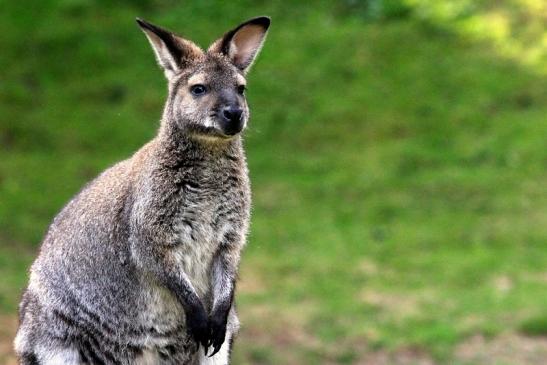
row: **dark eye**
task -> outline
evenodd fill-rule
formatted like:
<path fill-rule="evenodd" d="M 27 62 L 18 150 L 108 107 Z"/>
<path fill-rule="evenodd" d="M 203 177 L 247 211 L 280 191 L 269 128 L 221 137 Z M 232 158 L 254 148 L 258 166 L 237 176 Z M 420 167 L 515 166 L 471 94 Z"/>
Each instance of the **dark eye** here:
<path fill-rule="evenodd" d="M 244 85 L 240 85 L 237 87 L 237 91 L 240 95 L 244 95 L 246 88 L 246 86 Z"/>
<path fill-rule="evenodd" d="M 199 84 L 195 85 L 193 85 L 190 89 L 191 93 L 196 96 L 200 96 L 206 93 L 207 92 L 207 88 L 203 85 Z"/>

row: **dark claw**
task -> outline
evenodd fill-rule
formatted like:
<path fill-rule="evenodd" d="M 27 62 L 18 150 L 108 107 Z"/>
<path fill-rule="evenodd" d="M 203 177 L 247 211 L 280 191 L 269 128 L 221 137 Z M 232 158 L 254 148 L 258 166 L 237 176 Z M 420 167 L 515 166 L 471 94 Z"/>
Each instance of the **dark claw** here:
<path fill-rule="evenodd" d="M 209 343 L 213 348 L 213 352 L 208 356 L 210 357 L 214 356 L 220 349 L 225 340 L 227 315 L 222 313 L 213 313 L 209 322 L 210 328 L 210 336 Z"/>
<path fill-rule="evenodd" d="M 220 344 L 216 346 L 215 345 L 214 350 L 211 355 L 208 356 L 211 357 L 215 355 L 220 349 L 222 345 L 223 344 Z"/>
<path fill-rule="evenodd" d="M 202 345 L 204 349 L 204 353 L 206 357 L 209 350 L 209 346 L 206 344 L 202 343 L 201 345 Z"/>

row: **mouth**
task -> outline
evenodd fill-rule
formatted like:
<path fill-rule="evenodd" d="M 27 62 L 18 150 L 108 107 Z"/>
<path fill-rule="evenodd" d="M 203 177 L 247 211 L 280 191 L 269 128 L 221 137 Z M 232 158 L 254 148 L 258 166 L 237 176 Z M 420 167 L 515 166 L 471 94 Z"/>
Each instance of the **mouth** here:
<path fill-rule="evenodd" d="M 194 136 L 208 139 L 225 140 L 230 140 L 234 138 L 240 134 L 241 130 L 235 132 L 222 130 L 222 129 L 215 126 L 193 125 L 190 128 L 190 133 Z"/>
<path fill-rule="evenodd" d="M 223 134 L 230 137 L 236 136 L 242 132 L 244 128 L 244 123 L 243 121 L 239 121 L 237 122 L 227 123 L 223 123 L 222 127 L 219 129 L 221 129 Z"/>

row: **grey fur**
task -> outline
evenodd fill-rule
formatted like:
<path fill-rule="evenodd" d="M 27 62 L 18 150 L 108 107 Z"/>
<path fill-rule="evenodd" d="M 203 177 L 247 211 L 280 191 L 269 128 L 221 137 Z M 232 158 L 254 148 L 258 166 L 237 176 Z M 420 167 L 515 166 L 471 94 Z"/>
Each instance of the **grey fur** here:
<path fill-rule="evenodd" d="M 241 125 L 246 126 L 249 114 L 245 99 L 238 88 L 264 40 L 270 19 L 262 17 L 244 23 L 218 40 L 205 52 L 194 44 L 160 28 L 139 20 L 168 79 L 169 92 L 158 135 L 130 158 L 111 167 L 90 183 L 62 209 L 50 226 L 31 270 L 30 280 L 20 305 L 20 326 L 14 343 L 21 364 L 222 364 L 228 363 L 229 345 L 240 326 L 232 304 L 240 256 L 248 229 L 250 209 L 250 190 L 246 163 L 240 134 L 227 134 L 221 113 L 225 104 L 242 108 Z M 188 81 L 197 80 L 209 90 L 205 96 L 192 95 Z M 205 356 L 207 351 L 219 353 L 210 358 Z"/>

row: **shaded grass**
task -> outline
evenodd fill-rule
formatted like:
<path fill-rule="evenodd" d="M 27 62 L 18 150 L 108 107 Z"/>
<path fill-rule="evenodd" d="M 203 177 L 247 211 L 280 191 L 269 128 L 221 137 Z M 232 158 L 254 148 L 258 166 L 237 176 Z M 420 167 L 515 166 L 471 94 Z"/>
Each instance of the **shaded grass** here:
<path fill-rule="evenodd" d="M 519 328 L 520 332 L 526 335 L 533 336 L 547 336 L 547 316 L 543 315 L 539 315 L 534 317 L 528 318 L 520 324 Z"/>
<path fill-rule="evenodd" d="M 472 333 L 491 335 L 527 327 L 523 321 L 542 311 L 547 298 L 545 279 L 547 223 L 547 148 L 547 93 L 541 68 L 526 67 L 499 54 L 489 41 L 475 41 L 448 21 L 442 27 L 394 9 L 394 15 L 376 22 L 353 12 L 346 1 L 295 5 L 288 14 L 282 2 L 221 4 L 210 2 L 187 4 L 144 2 L 95 5 L 86 1 L 41 2 L 32 8 L 8 1 L 0 23 L 2 53 L 0 63 L 5 82 L 0 83 L 0 264 L 0 309 L 13 313 L 34 251 L 54 213 L 87 181 L 115 161 L 129 155 L 154 134 L 166 89 L 146 42 L 132 21 L 138 14 L 206 44 L 245 17 L 265 13 L 273 16 L 273 27 L 259 61 L 251 73 L 248 93 L 253 115 L 246 141 L 254 190 L 254 213 L 249 245 L 243 261 L 239 308 L 244 325 L 242 339 L 235 350 L 236 363 L 283 363 L 353 363 L 368 349 L 421 348 L 446 362 L 454 345 Z"/>

